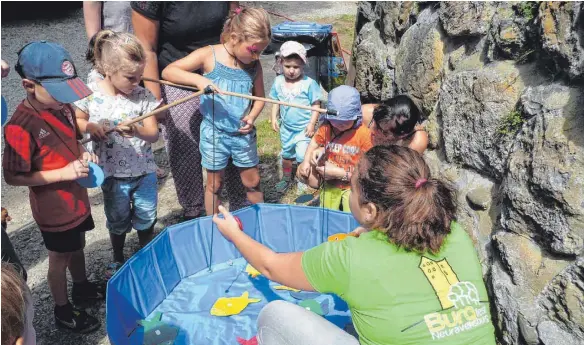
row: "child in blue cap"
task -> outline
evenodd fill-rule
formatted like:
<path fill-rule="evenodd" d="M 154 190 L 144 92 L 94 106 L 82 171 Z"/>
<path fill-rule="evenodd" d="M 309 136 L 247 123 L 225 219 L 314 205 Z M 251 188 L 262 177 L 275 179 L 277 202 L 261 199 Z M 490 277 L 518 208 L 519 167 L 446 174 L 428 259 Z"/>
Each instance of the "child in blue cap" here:
<path fill-rule="evenodd" d="M 100 324 L 96 318 L 87 314 L 84 309 L 74 307 L 69 301 L 67 293 L 67 282 L 66 269 L 70 272 L 73 280 L 72 301 L 77 305 L 93 300 L 103 300 L 105 295 L 105 286 L 87 281 L 84 252 L 85 232 L 94 228 L 87 190 L 74 181 L 89 175 L 88 161 L 97 162 L 97 157 L 87 152 L 77 140 L 81 137 L 74 118 L 74 111 L 70 103 L 88 96 L 92 93 L 78 77 L 70 54 L 59 44 L 43 41 L 30 43 L 21 49 L 15 69 L 22 78 L 22 84 L 27 96 L 18 106 L 5 127 L 5 147 L 3 159 L 4 178 L 9 185 L 28 186 L 33 216 L 41 232 L 49 256 L 48 284 L 55 303 L 54 313 L 57 326 L 81 333 L 91 332 L 99 328 Z"/>
<path fill-rule="evenodd" d="M 342 85 L 332 90 L 329 94 L 327 108 L 339 112 L 336 116 L 326 116 L 322 125 L 312 139 L 306 153 L 306 157 L 312 157 L 303 162 L 299 167 L 297 177 L 313 188 L 319 188 L 323 179 L 324 181 L 320 196 L 321 206 L 331 209 L 349 212 L 350 178 L 361 155 L 372 147 L 371 134 L 368 128 L 362 124 L 361 103 L 359 93 L 354 87 Z M 313 158 L 313 152 L 320 147 L 324 147 L 323 155 L 317 158 Z"/>

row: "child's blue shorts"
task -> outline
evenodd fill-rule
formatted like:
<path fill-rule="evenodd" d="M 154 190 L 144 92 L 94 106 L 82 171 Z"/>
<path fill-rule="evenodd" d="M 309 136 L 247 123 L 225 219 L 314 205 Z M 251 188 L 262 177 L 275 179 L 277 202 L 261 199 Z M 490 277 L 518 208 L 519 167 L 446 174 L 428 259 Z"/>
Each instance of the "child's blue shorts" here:
<path fill-rule="evenodd" d="M 299 163 L 303 162 L 305 155 L 307 149 L 310 143 L 311 138 L 306 137 L 304 129 L 299 131 L 294 131 L 289 129 L 284 125 L 280 127 L 280 132 L 281 144 L 282 148 L 281 155 L 283 159 L 292 160 L 297 159 L 295 160 Z"/>
<path fill-rule="evenodd" d="M 200 143 L 199 147 L 202 158 L 202 165 L 205 169 L 212 170 L 222 170 L 227 166 L 229 158 L 231 157 L 235 166 L 242 168 L 249 168 L 259 165 L 259 158 L 257 150 L 257 134 L 255 129 L 246 135 L 229 134 L 217 129 L 214 130 L 215 141 L 213 141 L 213 125 L 206 121 L 201 122 L 200 137 Z"/>
<path fill-rule="evenodd" d="M 157 222 L 157 180 L 156 173 L 150 173 L 142 176 L 125 178 L 108 177 L 101 186 L 103 192 L 104 202 L 104 208 L 107 221 L 106 226 L 111 233 L 118 235 L 122 235 L 128 232 L 133 228 L 139 231 L 148 230 Z"/>

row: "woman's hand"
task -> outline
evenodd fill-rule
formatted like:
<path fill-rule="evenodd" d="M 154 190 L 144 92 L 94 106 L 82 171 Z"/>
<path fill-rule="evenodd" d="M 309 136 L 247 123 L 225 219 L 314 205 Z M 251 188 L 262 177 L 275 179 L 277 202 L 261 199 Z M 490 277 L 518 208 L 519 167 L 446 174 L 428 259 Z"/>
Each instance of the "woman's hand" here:
<path fill-rule="evenodd" d="M 227 240 L 232 241 L 233 236 L 241 232 L 240 226 L 231 213 L 226 210 L 221 204 L 218 208 L 223 218 L 220 218 L 218 214 L 213 215 L 213 221 L 221 233 Z"/>
<path fill-rule="evenodd" d="M 314 166 L 317 166 L 322 164 L 320 163 L 324 156 L 325 151 L 325 147 L 321 147 L 314 150 L 310 158 L 310 164 Z"/>
<path fill-rule="evenodd" d="M 307 179 L 309 176 L 311 167 L 305 159 L 298 167 L 298 175 L 305 179 Z"/>
<path fill-rule="evenodd" d="M 344 169 L 340 167 L 339 167 L 332 163 L 327 161 L 324 165 L 325 166 L 317 166 L 316 169 L 320 176 L 324 178 L 324 180 L 339 180 L 343 179 L 346 175 L 346 173 Z"/>
<path fill-rule="evenodd" d="M 349 233 L 349 235 L 356 237 L 358 237 L 362 234 L 370 231 L 370 229 L 365 228 L 361 226 L 358 227 Z"/>

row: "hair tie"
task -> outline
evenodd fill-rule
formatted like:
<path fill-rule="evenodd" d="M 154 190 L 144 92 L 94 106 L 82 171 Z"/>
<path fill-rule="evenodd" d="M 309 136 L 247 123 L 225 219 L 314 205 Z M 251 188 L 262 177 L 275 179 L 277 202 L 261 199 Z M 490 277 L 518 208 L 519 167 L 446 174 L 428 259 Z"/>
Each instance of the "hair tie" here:
<path fill-rule="evenodd" d="M 423 186 L 427 181 L 427 179 L 423 178 L 419 179 L 418 179 L 415 184 L 415 189 L 417 189 Z"/>
<path fill-rule="evenodd" d="M 235 9 L 235 14 L 238 15 L 241 13 L 242 9 L 243 8 L 239 7 Z"/>

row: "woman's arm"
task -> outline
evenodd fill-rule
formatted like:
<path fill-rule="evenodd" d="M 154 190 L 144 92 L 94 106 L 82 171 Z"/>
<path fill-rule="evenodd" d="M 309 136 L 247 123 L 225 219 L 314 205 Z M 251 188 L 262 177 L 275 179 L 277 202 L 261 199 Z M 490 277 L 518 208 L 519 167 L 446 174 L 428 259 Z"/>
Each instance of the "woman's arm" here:
<path fill-rule="evenodd" d="M 379 106 L 379 104 L 374 104 L 371 103 L 367 104 L 363 104 L 362 107 L 362 114 L 363 118 L 362 120 L 364 125 L 368 127 L 371 122 L 373 118 L 373 113 L 375 109 L 375 108 Z"/>
<path fill-rule="evenodd" d="M 132 24 L 134 29 L 134 33 L 141 43 L 146 55 L 146 63 L 143 75 L 145 77 L 153 79 L 159 79 L 158 62 L 157 56 L 159 32 L 159 21 L 146 17 L 134 10 L 132 10 Z M 144 85 L 155 97 L 158 100 L 162 99 L 162 96 L 160 84 L 153 82 L 146 82 L 145 80 Z"/>
<path fill-rule="evenodd" d="M 428 133 L 424 130 L 420 129 L 415 132 L 413 139 L 408 146 L 408 147 L 422 154 L 424 153 L 428 146 L 429 141 L 428 137 Z"/>
<path fill-rule="evenodd" d="M 268 279 L 281 284 L 294 288 L 306 291 L 315 291 L 305 275 L 302 266 L 302 252 L 290 253 L 276 253 L 270 249 L 254 240 L 242 231 L 233 217 L 223 206 L 219 206 L 219 210 L 225 218 L 220 218 L 215 214 L 213 220 L 223 235 L 234 244 L 248 262 Z"/>
<path fill-rule="evenodd" d="M 101 30 L 102 26 L 101 20 L 102 14 L 101 15 L 103 5 L 102 1 L 83 1 L 83 10 L 85 26 L 87 37 L 89 41 L 95 34 Z"/>

